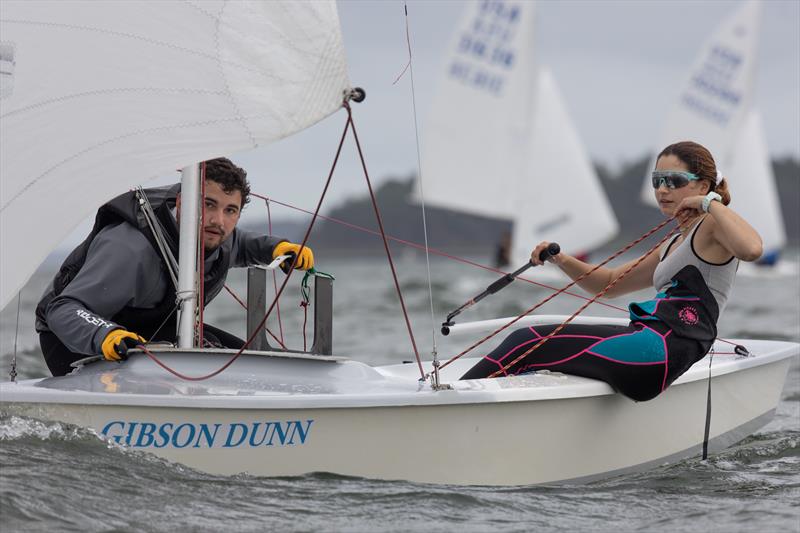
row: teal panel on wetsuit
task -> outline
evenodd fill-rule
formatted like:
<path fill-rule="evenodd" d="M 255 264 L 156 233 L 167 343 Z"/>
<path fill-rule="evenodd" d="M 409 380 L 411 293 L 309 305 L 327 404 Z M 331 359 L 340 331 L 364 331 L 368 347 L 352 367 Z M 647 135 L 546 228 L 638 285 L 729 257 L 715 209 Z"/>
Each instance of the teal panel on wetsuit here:
<path fill-rule="evenodd" d="M 653 315 L 660 300 L 656 299 L 642 302 L 637 302 L 629 304 L 629 310 L 630 320 L 652 320 L 657 319 Z"/>
<path fill-rule="evenodd" d="M 657 308 L 659 301 L 669 299 L 667 292 L 658 292 L 652 300 L 640 302 L 634 302 L 628 305 L 629 315 L 630 320 L 634 321 L 639 320 L 659 320 L 657 317 L 653 316 Z M 677 286 L 677 281 L 673 280 L 670 288 Z"/>
<path fill-rule="evenodd" d="M 666 360 L 664 340 L 658 333 L 648 328 L 644 328 L 632 334 L 613 337 L 603 340 L 589 350 L 594 353 L 613 360 L 626 363 L 638 363 L 661 362 Z"/>

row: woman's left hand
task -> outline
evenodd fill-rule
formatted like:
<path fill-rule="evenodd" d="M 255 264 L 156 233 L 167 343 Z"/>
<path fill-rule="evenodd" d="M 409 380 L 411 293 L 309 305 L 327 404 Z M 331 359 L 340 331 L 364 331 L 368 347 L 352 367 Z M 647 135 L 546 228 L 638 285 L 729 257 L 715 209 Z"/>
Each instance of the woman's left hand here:
<path fill-rule="evenodd" d="M 703 214 L 702 208 L 702 204 L 704 197 L 703 195 L 698 195 L 696 196 L 686 197 L 678 205 L 675 212 L 675 216 L 679 223 L 682 224 Z"/>

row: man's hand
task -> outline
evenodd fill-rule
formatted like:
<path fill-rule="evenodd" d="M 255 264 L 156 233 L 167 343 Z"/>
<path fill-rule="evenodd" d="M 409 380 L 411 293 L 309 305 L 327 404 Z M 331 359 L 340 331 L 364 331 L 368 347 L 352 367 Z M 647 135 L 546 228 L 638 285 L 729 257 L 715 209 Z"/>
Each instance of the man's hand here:
<path fill-rule="evenodd" d="M 276 245 L 273 249 L 273 259 L 281 255 L 291 255 L 298 258 L 296 260 L 295 268 L 302 270 L 308 270 L 314 266 L 314 259 L 312 250 L 307 246 L 303 247 L 302 252 L 298 255 L 301 245 L 285 241 Z M 281 267 L 287 274 L 291 266 L 293 260 L 288 260 L 281 263 Z"/>
<path fill-rule="evenodd" d="M 102 344 L 102 351 L 105 359 L 111 361 L 119 361 L 127 359 L 127 352 L 137 346 L 146 342 L 144 338 L 134 333 L 121 329 L 115 329 L 107 335 Z"/>

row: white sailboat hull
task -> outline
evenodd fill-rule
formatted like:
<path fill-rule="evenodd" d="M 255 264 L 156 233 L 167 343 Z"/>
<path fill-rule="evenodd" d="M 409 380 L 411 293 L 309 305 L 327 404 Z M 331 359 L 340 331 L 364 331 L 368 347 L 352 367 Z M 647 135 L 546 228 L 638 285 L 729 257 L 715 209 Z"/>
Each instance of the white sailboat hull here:
<path fill-rule="evenodd" d="M 104 363 L 89 365 L 70 377 L 0 384 L 2 412 L 88 427 L 111 441 L 210 473 L 290 476 L 321 472 L 380 479 L 467 485 L 520 485 L 592 479 L 655 466 L 700 453 L 705 429 L 708 359 L 700 361 L 655 400 L 638 404 L 614 392 L 604 383 L 554 372 L 508 378 L 456 381 L 476 360 L 460 360 L 443 370 L 443 382 L 453 384 L 453 390 L 434 391 L 418 382 L 417 365 L 369 366 L 341 359 L 270 357 L 250 354 L 235 362 L 227 376 L 195 384 L 173 379 L 142 355 L 123 365 Z M 745 341 L 756 356 L 742 358 L 730 355 L 716 355 L 712 367 L 712 409 L 709 450 L 719 450 L 745 437 L 772 419 L 789 366 L 800 351 L 798 344 L 772 341 Z M 300 386 L 283 377 L 303 366 L 309 385 Z M 218 355 L 195 365 L 197 375 L 224 362 Z M 170 365 L 180 361 L 181 354 L 160 354 Z M 125 392 L 137 386 L 150 386 L 150 393 Z M 184 369 L 193 365 L 184 355 Z M 116 392 L 97 392 L 115 386 Z"/>

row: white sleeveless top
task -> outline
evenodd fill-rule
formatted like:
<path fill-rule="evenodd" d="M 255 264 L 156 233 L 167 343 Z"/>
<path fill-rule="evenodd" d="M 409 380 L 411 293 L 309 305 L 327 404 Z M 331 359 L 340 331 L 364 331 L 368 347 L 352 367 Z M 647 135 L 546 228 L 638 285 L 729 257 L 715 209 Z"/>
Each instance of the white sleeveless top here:
<path fill-rule="evenodd" d="M 695 226 L 684 241 L 670 254 L 666 256 L 679 235 L 670 240 L 660 253 L 660 261 L 655 270 L 653 277 L 653 286 L 660 292 L 665 291 L 672 283 L 671 278 L 687 265 L 693 265 L 697 267 L 710 291 L 718 304 L 720 317 L 731 292 L 740 260 L 733 257 L 724 263 L 711 263 L 700 258 L 695 251 L 693 243 L 695 234 L 705 218 L 704 216 Z"/>

